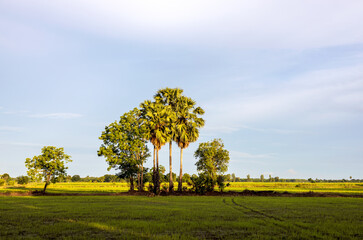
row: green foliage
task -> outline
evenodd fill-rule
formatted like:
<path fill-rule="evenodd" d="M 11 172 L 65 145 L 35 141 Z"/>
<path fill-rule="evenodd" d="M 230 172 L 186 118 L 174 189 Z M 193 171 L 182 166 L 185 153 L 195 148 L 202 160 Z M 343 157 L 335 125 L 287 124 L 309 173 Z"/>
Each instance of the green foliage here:
<path fill-rule="evenodd" d="M 176 173 L 173 172 L 172 175 L 172 179 L 175 183 L 176 179 Z M 167 173 L 165 176 L 165 180 L 166 178 L 168 182 L 169 181 L 170 173 Z"/>
<path fill-rule="evenodd" d="M 51 182 L 55 183 L 55 182 L 59 181 L 59 177 L 67 175 L 65 170 L 69 168 L 65 166 L 65 163 L 71 162 L 70 156 L 64 153 L 64 148 L 57 148 L 53 146 L 46 146 L 42 148 L 42 154 L 38 156 L 34 156 L 33 158 L 26 158 L 25 164 L 28 169 L 27 173 L 33 181 L 36 181 L 43 178 L 46 183 L 45 183 L 44 193 L 47 185 Z"/>
<path fill-rule="evenodd" d="M 197 170 L 209 181 L 211 180 L 214 183 L 213 186 L 217 183 L 218 176 L 221 175 L 228 170 L 229 156 L 229 152 L 224 149 L 224 145 L 221 139 L 214 139 L 213 141 L 204 143 L 200 143 L 199 146 L 194 155 L 198 160 L 195 165 L 197 166 Z"/>
<path fill-rule="evenodd" d="M 140 111 L 136 108 L 135 108 L 121 116 L 119 122 L 115 122 L 105 127 L 105 131 L 103 131 L 100 138 L 103 142 L 98 152 L 98 156 L 104 156 L 109 166 L 108 171 L 112 168 L 118 169 L 120 171 L 117 175 L 122 178 L 130 178 L 130 180 L 136 177 L 137 173 L 141 172 L 142 166 L 143 164 L 150 155 L 146 142 L 148 132 L 146 126 L 140 118 Z M 129 187 L 132 191 L 133 184 Z"/>
<path fill-rule="evenodd" d="M 214 180 L 209 176 L 205 174 L 200 174 L 197 176 L 193 174 L 193 175 L 191 178 L 192 187 L 192 191 L 193 191 L 199 194 L 204 194 L 207 192 L 213 191 L 216 181 Z"/>
<path fill-rule="evenodd" d="M 146 138 L 154 145 L 157 150 L 160 150 L 162 146 L 171 140 L 171 134 L 172 129 L 170 127 L 174 121 L 175 117 L 175 113 L 172 110 L 170 106 L 166 106 L 160 103 L 152 102 L 148 100 L 141 104 L 140 105 L 140 111 L 142 118 L 143 123 L 146 129 L 146 134 L 147 132 Z"/>
<path fill-rule="evenodd" d="M 8 186 L 14 186 L 15 185 L 15 181 L 13 180 L 9 180 L 7 183 Z"/>
<path fill-rule="evenodd" d="M 264 176 L 265 175 L 261 174 L 260 179 L 261 182 L 264 182 Z"/>
<path fill-rule="evenodd" d="M 0 186 L 4 186 L 6 182 L 4 179 L 0 179 Z"/>
<path fill-rule="evenodd" d="M 1 180 L 2 178 L 5 182 L 9 180 L 10 180 L 10 175 L 7 173 L 5 173 L 1 175 Z"/>
<path fill-rule="evenodd" d="M 191 176 L 187 173 L 184 173 L 182 178 L 182 182 L 189 182 L 191 180 Z"/>
<path fill-rule="evenodd" d="M 20 176 L 16 178 L 17 183 L 23 185 L 24 185 L 28 184 L 30 179 L 29 178 L 28 176 Z"/>
<path fill-rule="evenodd" d="M 81 181 L 81 177 L 78 175 L 73 175 L 71 179 L 72 182 L 80 182 Z"/>

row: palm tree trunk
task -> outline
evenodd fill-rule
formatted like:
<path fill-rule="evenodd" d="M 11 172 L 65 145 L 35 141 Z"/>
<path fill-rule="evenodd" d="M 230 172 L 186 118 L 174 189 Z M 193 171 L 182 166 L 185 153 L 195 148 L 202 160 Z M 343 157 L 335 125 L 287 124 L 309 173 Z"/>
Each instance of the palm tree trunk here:
<path fill-rule="evenodd" d="M 130 176 L 130 191 L 134 191 L 134 185 L 133 178 L 134 177 Z"/>
<path fill-rule="evenodd" d="M 138 168 L 139 170 L 137 174 L 137 187 L 139 191 L 141 188 L 141 183 L 140 178 L 141 180 L 140 171 L 141 167 L 139 164 Z"/>
<path fill-rule="evenodd" d="M 140 178 L 141 186 L 140 190 L 143 191 L 144 191 L 143 175 L 143 161 L 141 164 L 141 177 Z"/>
<path fill-rule="evenodd" d="M 152 177 L 153 187 L 154 194 L 156 191 L 156 168 L 155 161 L 156 153 L 156 149 L 154 145 L 153 154 L 153 173 Z"/>
<path fill-rule="evenodd" d="M 156 149 L 156 175 L 155 194 L 159 194 L 160 190 L 160 183 L 159 168 L 159 151 L 160 150 Z"/>
<path fill-rule="evenodd" d="M 174 188 L 173 183 L 172 165 L 172 141 L 170 141 L 169 150 L 169 164 L 170 168 L 169 179 L 169 192 L 173 192 Z"/>
<path fill-rule="evenodd" d="M 183 163 L 182 165 L 183 155 L 183 148 L 180 148 L 180 171 L 179 178 L 178 191 L 181 192 L 182 192 L 182 176 L 183 174 L 182 169 Z"/>

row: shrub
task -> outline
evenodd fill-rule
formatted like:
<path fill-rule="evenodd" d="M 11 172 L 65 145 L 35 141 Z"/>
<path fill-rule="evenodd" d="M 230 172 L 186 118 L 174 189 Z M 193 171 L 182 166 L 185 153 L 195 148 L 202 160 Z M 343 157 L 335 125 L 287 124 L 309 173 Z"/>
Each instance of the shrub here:
<path fill-rule="evenodd" d="M 29 182 L 29 177 L 27 176 L 20 176 L 16 178 L 17 183 L 23 185 L 28 184 Z"/>
<path fill-rule="evenodd" d="M 204 194 L 207 192 L 213 191 L 215 183 L 215 181 L 213 181 L 213 179 L 204 174 L 200 174 L 199 176 L 194 175 L 191 177 L 192 185 L 192 190 L 200 194 Z"/>
<path fill-rule="evenodd" d="M 0 179 L 0 186 L 4 186 L 5 184 L 5 180 L 4 179 Z"/>
<path fill-rule="evenodd" d="M 15 184 L 15 181 L 11 180 L 7 182 L 7 185 L 12 186 L 16 185 Z"/>

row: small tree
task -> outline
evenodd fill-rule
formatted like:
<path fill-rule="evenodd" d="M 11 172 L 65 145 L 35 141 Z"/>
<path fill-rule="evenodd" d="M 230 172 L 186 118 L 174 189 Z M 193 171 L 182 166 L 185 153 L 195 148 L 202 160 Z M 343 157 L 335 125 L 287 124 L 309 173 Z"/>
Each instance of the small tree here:
<path fill-rule="evenodd" d="M 122 178 L 128 178 L 130 182 L 130 190 L 134 191 L 134 180 L 137 176 L 139 190 L 143 190 L 143 164 L 150 155 L 146 143 L 146 135 L 147 133 L 145 127 L 139 118 L 140 114 L 139 109 L 135 108 L 133 110 L 128 112 L 121 116 L 119 122 L 115 122 L 105 127 L 105 131 L 103 131 L 100 138 L 103 142 L 98 152 L 98 156 L 104 156 L 109 165 L 108 171 L 112 168 L 120 170 L 118 176 Z"/>
<path fill-rule="evenodd" d="M 261 182 L 264 182 L 264 176 L 265 175 L 261 174 L 260 179 Z"/>
<path fill-rule="evenodd" d="M 235 173 L 232 173 L 231 179 L 232 177 L 232 182 L 236 182 L 236 178 Z"/>
<path fill-rule="evenodd" d="M 209 184 L 211 186 L 207 186 L 207 191 L 214 191 L 214 185 L 217 183 L 218 177 L 228 170 L 229 156 L 229 152 L 224 149 L 224 145 L 221 139 L 214 139 L 213 141 L 204 143 L 200 143 L 199 146 L 194 155 L 198 160 L 196 163 L 197 169 L 205 178 L 208 178 L 204 182 Z"/>
<path fill-rule="evenodd" d="M 23 185 L 24 185 L 28 184 L 29 180 L 29 177 L 27 176 L 18 176 L 16 179 L 17 183 Z"/>
<path fill-rule="evenodd" d="M 71 179 L 72 182 L 80 182 L 81 181 L 81 177 L 78 175 L 73 175 Z"/>
<path fill-rule="evenodd" d="M 66 176 L 66 169 L 69 169 L 65 165 L 65 163 L 72 162 L 69 155 L 66 155 L 63 148 L 57 148 L 53 146 L 46 146 L 42 148 L 42 154 L 38 156 L 34 156 L 33 158 L 26 158 L 25 164 L 28 169 L 27 173 L 31 178 L 33 180 L 44 178 L 45 184 L 43 191 L 45 193 L 47 186 L 52 182 L 54 183 L 59 181 L 59 177 Z"/>
<path fill-rule="evenodd" d="M 251 178 L 250 179 L 250 174 L 248 174 L 247 177 L 247 182 L 250 182 Z"/>
<path fill-rule="evenodd" d="M 9 179 L 10 181 L 10 175 L 7 173 L 3 173 L 5 174 L 1 175 L 1 179 L 3 179 L 6 183 Z"/>

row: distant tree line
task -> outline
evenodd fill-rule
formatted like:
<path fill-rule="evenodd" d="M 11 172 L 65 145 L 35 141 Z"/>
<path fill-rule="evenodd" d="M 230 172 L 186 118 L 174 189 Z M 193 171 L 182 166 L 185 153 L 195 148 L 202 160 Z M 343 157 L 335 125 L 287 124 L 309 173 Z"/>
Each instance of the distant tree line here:
<path fill-rule="evenodd" d="M 174 192 L 174 182 L 178 182 L 177 189 L 180 193 L 188 188 L 182 183 L 186 183 L 194 192 L 201 193 L 213 191 L 216 185 L 221 192 L 231 182 L 334 182 L 343 180 L 295 179 L 281 179 L 277 176 L 265 178 L 263 174 L 258 178 L 251 178 L 249 173 L 246 178 L 237 177 L 234 173 L 225 175 L 228 169 L 229 153 L 225 148 L 221 139 L 215 139 L 208 142 L 200 143 L 194 154 L 198 174 L 189 175 L 183 172 L 183 150 L 187 148 L 189 144 L 198 140 L 200 128 L 204 127 L 204 121 L 201 117 L 204 113 L 203 109 L 199 107 L 193 99 L 183 95 L 183 90 L 178 88 L 166 88 L 158 90 L 152 100 L 147 100 L 141 103 L 139 107 L 123 114 L 119 120 L 107 125 L 99 138 L 102 142 L 97 154 L 104 157 L 109 166 L 108 170 L 115 169 L 118 173 L 114 175 L 109 174 L 99 177 L 86 177 L 82 178 L 78 175 L 69 176 L 66 172 L 67 168 L 66 164 L 72 161 L 71 156 L 64 153 L 64 149 L 51 146 L 46 146 L 41 149 L 41 154 L 32 158 L 27 158 L 25 162 L 28 176 L 20 176 L 13 180 L 6 172 L 0 179 L 0 186 L 4 185 L 25 184 L 29 182 L 45 182 L 43 193 L 50 183 L 61 182 L 128 182 L 130 186 L 130 191 L 134 191 L 135 186 L 140 191 L 144 191 L 146 182 L 149 190 L 158 195 L 161 191 Z M 180 148 L 180 166 L 178 175 L 172 171 L 172 145 L 173 141 Z M 169 171 L 159 164 L 159 149 L 169 143 Z M 152 155 L 153 160 L 151 169 L 144 167 L 145 162 Z M 151 153 L 146 143 L 151 143 L 153 147 L 153 153 Z M 350 177 L 350 182 L 360 182 L 356 180 Z"/>

